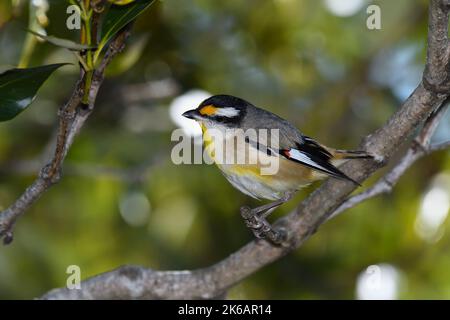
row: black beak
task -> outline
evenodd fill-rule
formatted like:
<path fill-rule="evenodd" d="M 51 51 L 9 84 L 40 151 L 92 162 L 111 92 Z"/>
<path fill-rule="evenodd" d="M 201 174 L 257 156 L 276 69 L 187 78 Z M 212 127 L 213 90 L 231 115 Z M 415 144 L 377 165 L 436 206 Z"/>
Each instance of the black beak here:
<path fill-rule="evenodd" d="M 190 110 L 183 113 L 182 116 L 183 116 L 190 119 L 198 119 L 200 115 L 198 111 L 195 109 L 191 110 Z"/>

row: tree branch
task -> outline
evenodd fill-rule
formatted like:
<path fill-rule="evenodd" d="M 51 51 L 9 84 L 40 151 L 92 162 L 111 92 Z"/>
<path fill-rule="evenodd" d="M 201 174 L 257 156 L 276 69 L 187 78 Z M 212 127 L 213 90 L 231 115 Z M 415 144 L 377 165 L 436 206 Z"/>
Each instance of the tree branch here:
<path fill-rule="evenodd" d="M 345 204 L 347 197 L 355 188 L 354 184 L 334 179 L 328 179 L 306 199 L 298 207 L 295 211 L 277 221 L 275 225 L 286 230 L 288 238 L 281 246 L 275 246 L 264 240 L 254 240 L 220 262 L 210 267 L 191 271 L 157 271 L 135 266 L 126 266 L 94 277 L 82 282 L 80 290 L 56 289 L 44 295 L 42 299 L 105 299 L 120 298 L 175 299 L 214 298 L 222 295 L 227 289 L 258 270 L 299 247 L 329 218 L 336 209 Z M 415 158 L 426 153 L 419 146 L 428 145 L 432 133 L 444 106 L 437 111 L 449 95 L 450 82 L 449 51 L 447 34 L 448 14 L 448 5 L 446 0 L 430 0 L 427 61 L 422 82 L 383 127 L 365 138 L 361 147 L 373 155 L 375 160 L 353 160 L 341 167 L 344 172 L 352 172 L 352 177 L 361 182 L 387 163 L 392 156 L 427 118 L 421 134 L 416 138 L 414 144 L 400 162 L 387 176 L 386 181 L 396 182 Z M 449 142 L 427 148 L 430 152 L 448 147 Z M 379 192 L 372 189 L 372 193 Z"/>
<path fill-rule="evenodd" d="M 89 91 L 89 104 L 85 105 L 81 103 L 85 81 L 85 72 L 81 70 L 79 79 L 69 100 L 59 111 L 59 124 L 57 134 L 55 150 L 49 162 L 41 169 L 37 178 L 11 206 L 0 213 L 0 236 L 5 244 L 9 244 L 13 239 L 13 228 L 18 218 L 25 213 L 27 209 L 39 199 L 47 190 L 61 179 L 61 173 L 62 165 L 73 142 L 75 137 L 80 131 L 85 122 L 92 112 L 94 108 L 96 97 L 104 78 L 104 73 L 105 69 L 115 55 L 123 49 L 125 41 L 129 34 L 129 28 L 126 28 L 114 38 L 98 68 L 94 72 L 93 79 Z"/>
<path fill-rule="evenodd" d="M 350 198 L 342 203 L 333 213 L 329 218 L 330 219 L 335 217 L 344 211 L 366 200 L 381 194 L 391 192 L 393 188 L 404 173 L 411 166 L 419 159 L 428 154 L 435 151 L 439 151 L 450 147 L 450 141 L 445 142 L 433 145 L 430 144 L 431 138 L 436 129 L 438 124 L 444 115 L 447 109 L 449 100 L 447 99 L 436 111 L 432 113 L 425 123 L 419 135 L 414 140 L 407 152 L 401 159 L 385 176 L 380 179 L 370 188 Z"/>

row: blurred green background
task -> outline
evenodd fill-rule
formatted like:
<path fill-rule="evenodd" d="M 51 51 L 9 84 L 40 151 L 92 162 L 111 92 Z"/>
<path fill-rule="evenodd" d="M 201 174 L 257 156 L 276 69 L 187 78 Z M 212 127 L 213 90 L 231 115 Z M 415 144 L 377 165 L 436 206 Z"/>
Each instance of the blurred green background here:
<path fill-rule="evenodd" d="M 305 0 L 197 0 L 187 1 L 166 0 L 156 2 L 138 20 L 126 49 L 112 66 L 99 96 L 95 111 L 71 149 L 64 167 L 64 178 L 18 221 L 13 245 L 0 247 L 0 299 L 36 298 L 54 287 L 65 287 L 68 265 L 79 265 L 84 278 L 127 264 L 137 264 L 156 269 L 190 269 L 208 266 L 226 257 L 253 238 L 239 215 L 238 207 L 259 203 L 234 190 L 215 167 L 208 165 L 175 165 L 171 160 L 171 132 L 181 125 L 188 134 L 195 132 L 194 124 L 180 120 L 180 112 L 194 107 L 204 96 L 225 93 L 241 97 L 287 118 L 305 133 L 328 145 L 343 148 L 355 148 L 363 137 L 382 125 L 420 81 L 426 50 L 427 1 Z M 450 154 L 448 150 L 433 154 L 419 161 L 403 176 L 392 194 L 371 199 L 327 223 L 300 249 L 255 274 L 230 290 L 228 298 L 259 299 L 450 298 L 450 225 L 447 218 L 450 204 Z M 62 68 L 45 83 L 33 105 L 16 119 L 0 124 L 0 208 L 7 208 L 32 181 L 51 150 L 51 141 L 57 121 L 57 109 L 68 99 L 77 77 L 76 60 L 70 52 L 45 43 L 36 43 L 28 66 L 71 61 L 73 66 Z M 29 1 L 0 0 L 0 66 L 16 66 L 22 57 L 30 11 Z M 78 40 L 78 32 L 65 27 L 67 2 L 59 0 L 33 1 L 48 20 L 47 34 Z M 381 7 L 381 30 L 368 30 L 366 9 L 371 3 Z M 319 184 L 315 183 L 302 191 L 295 199 L 276 211 L 275 218 L 288 212 Z M 443 141 L 450 139 L 450 116 L 448 111 L 432 140 Z M 369 187 L 381 172 L 363 184 Z"/>

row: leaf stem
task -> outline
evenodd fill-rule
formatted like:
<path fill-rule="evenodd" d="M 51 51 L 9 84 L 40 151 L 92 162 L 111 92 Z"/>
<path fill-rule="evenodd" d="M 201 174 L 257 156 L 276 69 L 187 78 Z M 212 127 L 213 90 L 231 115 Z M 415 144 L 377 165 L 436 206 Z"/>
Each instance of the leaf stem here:
<path fill-rule="evenodd" d="M 82 1 L 82 14 L 84 25 L 84 39 L 87 45 L 91 47 L 92 43 L 91 24 L 92 10 L 90 7 L 90 0 L 85 0 L 84 3 Z M 83 103 L 89 105 L 89 90 L 91 86 L 92 82 L 94 67 L 92 52 L 91 50 L 88 50 L 86 54 L 86 63 L 87 67 L 86 72 L 86 77 L 82 102 Z"/>
<path fill-rule="evenodd" d="M 73 51 L 73 52 L 82 66 L 84 70 L 88 70 L 89 68 L 86 63 L 84 59 L 77 51 Z"/>
<path fill-rule="evenodd" d="M 26 68 L 28 65 L 32 55 L 37 43 L 37 40 L 34 35 L 27 33 L 22 51 L 18 65 L 19 68 Z M 30 1 L 29 7 L 28 28 L 30 29 L 37 30 L 41 29 L 45 32 L 42 27 L 38 22 L 36 18 L 36 9 L 34 5 Z"/>

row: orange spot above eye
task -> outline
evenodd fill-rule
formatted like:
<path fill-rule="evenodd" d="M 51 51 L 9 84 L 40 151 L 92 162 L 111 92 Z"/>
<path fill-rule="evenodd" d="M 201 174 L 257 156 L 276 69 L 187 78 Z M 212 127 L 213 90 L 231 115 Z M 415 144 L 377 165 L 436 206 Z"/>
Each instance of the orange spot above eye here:
<path fill-rule="evenodd" d="M 199 112 L 203 115 L 211 116 L 215 114 L 217 110 L 217 108 L 212 105 L 208 105 L 203 107 L 202 107 Z"/>

